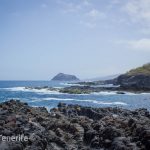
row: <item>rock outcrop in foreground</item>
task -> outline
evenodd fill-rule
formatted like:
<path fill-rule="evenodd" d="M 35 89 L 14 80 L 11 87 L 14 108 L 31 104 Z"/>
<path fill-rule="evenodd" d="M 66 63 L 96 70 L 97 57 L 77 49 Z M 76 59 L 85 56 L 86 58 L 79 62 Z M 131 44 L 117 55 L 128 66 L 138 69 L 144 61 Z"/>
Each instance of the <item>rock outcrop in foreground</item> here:
<path fill-rule="evenodd" d="M 79 81 L 79 79 L 74 75 L 70 75 L 62 73 L 60 73 L 56 75 L 52 80 L 53 81 Z"/>
<path fill-rule="evenodd" d="M 22 134 L 26 136 L 30 137 L 28 141 L 22 142 L 0 142 L 0 150 L 23 150 L 21 149 L 30 150 L 149 150 L 150 146 L 150 113 L 145 109 L 140 109 L 133 111 L 123 109 L 115 108 L 97 108 L 83 107 L 76 105 L 68 105 L 60 103 L 57 108 L 52 109 L 50 113 L 43 107 L 37 108 L 28 106 L 27 103 L 23 103 L 19 101 L 12 100 L 0 104 L 0 135 L 7 136 Z"/>

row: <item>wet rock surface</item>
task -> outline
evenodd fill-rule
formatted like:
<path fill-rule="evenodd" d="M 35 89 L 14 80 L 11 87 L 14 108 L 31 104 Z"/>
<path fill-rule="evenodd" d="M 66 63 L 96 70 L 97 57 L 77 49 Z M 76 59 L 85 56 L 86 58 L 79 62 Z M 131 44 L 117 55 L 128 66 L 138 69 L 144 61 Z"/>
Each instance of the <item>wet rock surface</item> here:
<path fill-rule="evenodd" d="M 63 103 L 59 103 L 58 108 L 53 108 L 49 113 L 46 108 L 40 107 L 31 107 L 26 103 L 21 102 L 19 101 L 11 100 L 0 104 L 0 135 L 5 136 L 11 136 L 24 135 L 30 138 L 26 141 L 2 141 L 2 136 L 0 143 L 0 150 L 150 150 L 150 113 L 145 109 L 139 109 L 132 111 L 124 109 L 118 108 L 98 108 L 84 107 L 77 105 L 67 105 Z"/>

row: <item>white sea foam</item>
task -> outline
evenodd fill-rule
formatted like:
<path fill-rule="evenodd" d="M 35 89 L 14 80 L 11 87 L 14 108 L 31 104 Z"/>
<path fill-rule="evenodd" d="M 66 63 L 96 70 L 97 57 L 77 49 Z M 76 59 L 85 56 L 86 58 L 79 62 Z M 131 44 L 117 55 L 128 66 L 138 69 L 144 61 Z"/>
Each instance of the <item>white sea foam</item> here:
<path fill-rule="evenodd" d="M 3 89 L 11 91 L 25 91 L 25 87 L 14 87 L 10 88 L 3 88 Z"/>
<path fill-rule="evenodd" d="M 28 92 L 33 92 L 41 95 L 46 94 L 58 94 L 67 95 L 71 95 L 68 93 L 60 93 L 57 89 L 56 91 L 52 90 L 49 90 L 45 88 L 41 89 L 36 89 L 32 88 L 34 89 L 23 87 L 14 87 L 10 88 L 2 88 L 9 91 L 15 91 L 13 92 L 17 91 Z M 70 94 L 73 95 L 91 95 L 89 94 Z"/>
<path fill-rule="evenodd" d="M 86 86 L 78 83 L 62 83 L 64 82 L 60 83 L 61 85 L 68 86 L 82 86 L 80 87 L 84 86 Z"/>
<path fill-rule="evenodd" d="M 150 95 L 150 93 L 136 93 L 121 91 L 125 94 L 119 94 L 118 91 L 104 91 L 100 92 L 94 92 L 90 94 L 97 95 Z"/>
<path fill-rule="evenodd" d="M 30 92 L 34 92 L 40 94 L 60 94 L 59 91 L 55 91 L 46 89 L 45 88 L 41 89 L 32 89 L 24 87 L 14 87 L 10 88 L 5 88 L 5 90 L 13 91 L 17 91 Z"/>
<path fill-rule="evenodd" d="M 150 93 L 140 93 L 143 95 L 150 95 Z"/>
<path fill-rule="evenodd" d="M 95 101 L 94 99 L 93 103 L 94 103 L 102 105 L 128 105 L 126 103 L 122 102 L 109 102 L 99 101 Z"/>
<path fill-rule="evenodd" d="M 127 92 L 123 92 L 127 95 L 150 95 L 150 93 L 137 93 Z"/>
<path fill-rule="evenodd" d="M 47 101 L 53 100 L 58 101 L 71 101 L 76 99 L 72 99 L 66 98 L 67 99 L 59 98 L 51 97 L 49 98 L 33 98 L 31 102 L 34 102 Z"/>
<path fill-rule="evenodd" d="M 3 90 L 14 91 L 30 92 L 35 92 L 35 93 L 43 95 L 44 94 L 56 94 L 71 95 L 84 95 L 82 96 L 87 95 L 120 95 L 116 92 L 118 91 L 105 91 L 97 92 L 93 92 L 89 94 L 73 94 L 65 93 L 61 93 L 57 90 L 53 91 L 55 90 L 51 90 L 44 88 L 38 89 L 22 87 L 13 87 L 11 88 L 2 88 Z M 127 92 L 123 91 L 124 95 L 150 95 L 150 93 L 135 93 Z"/>
<path fill-rule="evenodd" d="M 116 95 L 117 94 L 116 91 L 110 91 L 112 92 L 107 91 L 104 91 L 100 92 L 94 92 L 90 94 L 97 95 Z"/>
<path fill-rule="evenodd" d="M 58 89 L 62 89 L 64 87 L 54 87 Z"/>
<path fill-rule="evenodd" d="M 59 98 L 52 97 L 48 98 L 38 98 L 40 99 L 36 98 L 31 101 L 32 102 L 40 102 L 45 100 L 46 101 L 54 100 L 55 101 L 69 101 L 84 102 L 88 102 L 101 105 L 128 105 L 126 103 L 122 102 L 109 102 L 94 100 L 87 100 L 89 99 L 84 100 L 78 99 L 64 98 Z"/>

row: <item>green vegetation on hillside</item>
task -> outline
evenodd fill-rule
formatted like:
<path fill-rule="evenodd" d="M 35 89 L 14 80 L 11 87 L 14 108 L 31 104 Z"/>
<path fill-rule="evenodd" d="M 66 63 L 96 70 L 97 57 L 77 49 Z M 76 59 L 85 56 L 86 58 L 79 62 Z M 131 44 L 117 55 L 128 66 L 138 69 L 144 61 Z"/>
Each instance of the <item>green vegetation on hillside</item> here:
<path fill-rule="evenodd" d="M 150 63 L 146 64 L 141 67 L 139 67 L 135 69 L 133 69 L 128 72 L 127 71 L 127 75 L 140 75 L 138 74 L 146 75 L 150 75 Z"/>

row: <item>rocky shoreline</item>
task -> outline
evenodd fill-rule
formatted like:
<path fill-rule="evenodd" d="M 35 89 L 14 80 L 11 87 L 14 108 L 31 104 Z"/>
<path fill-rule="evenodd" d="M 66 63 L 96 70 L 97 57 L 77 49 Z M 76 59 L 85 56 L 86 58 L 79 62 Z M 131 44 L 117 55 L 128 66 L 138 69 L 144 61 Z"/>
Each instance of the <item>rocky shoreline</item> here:
<path fill-rule="evenodd" d="M 31 107 L 26 103 L 21 102 L 17 100 L 11 100 L 0 104 L 0 135 L 7 136 L 16 136 L 22 134 L 29 137 L 28 141 L 15 142 L 10 141 L 8 142 L 0 141 L 0 150 L 66 150 L 148 150 L 150 146 L 150 113 L 145 109 L 139 109 L 132 111 L 124 109 L 118 108 L 98 108 L 84 107 L 77 105 L 67 105 L 63 103 L 59 103 L 57 108 L 53 108 L 49 113 L 46 108 L 40 107 Z"/>
<path fill-rule="evenodd" d="M 116 92 L 116 94 L 126 94 L 126 92 L 137 93 L 137 94 L 144 93 L 150 93 L 150 90 L 149 89 L 145 90 L 147 89 L 138 89 L 138 90 L 127 88 L 123 88 L 118 86 L 114 87 L 95 87 L 84 85 L 80 86 L 76 85 L 74 86 L 70 86 L 61 88 L 47 87 L 49 86 L 39 87 L 25 87 L 25 90 L 44 90 L 56 92 L 71 94 L 90 94 L 96 92 Z"/>
<path fill-rule="evenodd" d="M 65 87 L 61 89 L 59 89 L 59 92 L 63 93 L 76 94 L 90 94 L 94 92 L 116 92 L 116 94 L 125 94 L 126 92 L 137 93 L 150 93 L 150 90 L 148 89 L 135 89 L 137 90 L 130 88 L 119 87 L 100 87 L 84 86 L 71 86 L 69 87 Z"/>

